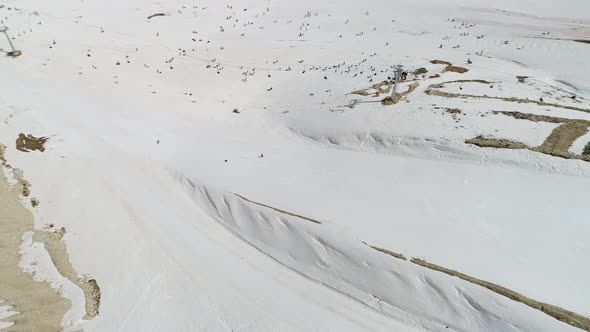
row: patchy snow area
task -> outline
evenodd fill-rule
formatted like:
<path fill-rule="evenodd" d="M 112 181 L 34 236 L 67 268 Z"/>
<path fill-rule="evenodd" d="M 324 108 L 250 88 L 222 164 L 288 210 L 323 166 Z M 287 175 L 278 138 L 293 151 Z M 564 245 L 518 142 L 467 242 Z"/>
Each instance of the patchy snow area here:
<path fill-rule="evenodd" d="M 590 329 L 590 203 L 590 80 L 589 76 L 590 4 L 584 0 L 570 0 L 567 6 L 549 0 L 493 1 L 444 0 L 434 3 L 399 0 L 378 0 L 366 3 L 344 0 L 250 0 L 82 1 L 0 0 L 0 26 L 4 25 L 22 57 L 0 56 L 0 146 L 7 146 L 0 159 L 22 171 L 31 191 L 22 202 L 33 211 L 37 230 L 63 229 L 70 261 L 82 281 L 95 280 L 100 290 L 93 298 L 52 264 L 51 252 L 27 234 L 23 238 L 21 267 L 46 281 L 71 304 L 60 323 L 65 331 L 284 331 L 577 331 Z M 389 94 L 394 65 L 402 63 L 409 75 L 400 85 L 401 101 L 385 107 L 380 101 Z M 19 306 L 0 294 L 0 327 L 10 328 Z M 420 260 L 517 292 L 517 297 L 467 278 L 437 271 Z M 4 173 L 13 186 L 16 172 L 4 166 Z M 10 50 L 2 35 L 0 49 Z"/>

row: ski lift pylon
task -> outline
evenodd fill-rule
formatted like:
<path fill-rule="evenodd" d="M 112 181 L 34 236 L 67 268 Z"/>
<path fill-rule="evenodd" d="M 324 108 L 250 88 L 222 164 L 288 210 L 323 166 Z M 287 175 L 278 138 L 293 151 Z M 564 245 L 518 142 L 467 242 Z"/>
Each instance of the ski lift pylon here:
<path fill-rule="evenodd" d="M 18 50 L 16 50 L 7 32 L 8 31 L 8 27 L 4 26 L 5 27 L 0 27 L 0 32 L 4 33 L 11 48 L 11 51 L 6 52 L 7 56 L 15 58 L 20 56 L 22 55 L 22 51 Z"/>

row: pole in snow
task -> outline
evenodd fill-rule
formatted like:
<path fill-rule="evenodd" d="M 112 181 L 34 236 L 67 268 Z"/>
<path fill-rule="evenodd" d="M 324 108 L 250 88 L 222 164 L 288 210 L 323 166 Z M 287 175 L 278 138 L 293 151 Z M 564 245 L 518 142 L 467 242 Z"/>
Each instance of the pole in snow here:
<path fill-rule="evenodd" d="M 393 83 L 391 95 L 382 100 L 381 103 L 384 105 L 394 105 L 397 101 L 396 102 L 398 84 L 400 80 L 405 79 L 404 76 L 403 65 L 397 65 L 393 68 L 395 68 L 394 75 L 394 81 Z"/>
<path fill-rule="evenodd" d="M 403 71 L 403 66 L 401 65 L 396 65 L 395 68 L 395 79 L 394 84 L 392 89 L 392 93 L 390 98 L 394 101 L 397 93 L 397 89 L 399 81 L 401 78 Z"/>
<path fill-rule="evenodd" d="M 16 50 L 7 32 L 8 31 L 8 27 L 1 27 L 0 30 L 0 32 L 4 33 L 11 48 L 11 51 L 6 53 L 8 54 L 7 55 L 11 57 L 17 57 L 23 54 L 22 53 L 22 52 L 18 50 Z"/>

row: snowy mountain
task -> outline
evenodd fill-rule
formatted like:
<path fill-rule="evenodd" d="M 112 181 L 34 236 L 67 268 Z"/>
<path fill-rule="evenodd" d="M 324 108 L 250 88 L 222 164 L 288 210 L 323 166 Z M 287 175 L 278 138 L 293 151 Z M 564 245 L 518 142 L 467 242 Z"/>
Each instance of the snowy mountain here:
<path fill-rule="evenodd" d="M 369 3 L 340 0 L 251 0 L 81 1 L 0 0 L 0 25 L 9 28 L 0 35 L 0 176 L 0 330 L 18 331 L 590 331 L 590 259 L 590 67 L 590 2 L 571 0 L 566 4 L 548 0 L 493 1 L 448 0 L 431 2 L 377 0 Z M 402 65 L 404 74 L 391 100 L 396 65 Z M 8 39 L 21 54 L 15 57 Z"/>

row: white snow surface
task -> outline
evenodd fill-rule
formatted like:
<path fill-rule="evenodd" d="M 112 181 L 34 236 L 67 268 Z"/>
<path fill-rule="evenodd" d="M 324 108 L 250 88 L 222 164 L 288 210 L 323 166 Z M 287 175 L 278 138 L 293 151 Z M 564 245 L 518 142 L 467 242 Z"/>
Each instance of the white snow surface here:
<path fill-rule="evenodd" d="M 518 120 L 490 111 L 510 111 L 589 120 L 588 112 L 487 99 L 454 99 L 425 95 L 427 86 L 445 81 L 482 79 L 495 84 L 447 85 L 439 91 L 537 100 L 590 109 L 590 73 L 585 59 L 590 58 L 590 45 L 571 40 L 590 39 L 590 4 L 586 1 L 483 1 L 451 0 L 428 2 L 395 0 L 364 2 L 344 0 L 248 0 L 82 1 L 0 0 L 0 18 L 23 55 L 16 59 L 0 56 L 0 144 L 7 145 L 6 160 L 23 171 L 41 205 L 32 208 L 38 229 L 52 223 L 65 228 L 69 257 L 79 274 L 95 278 L 101 290 L 100 315 L 85 322 L 79 292 L 43 263 L 34 268 L 37 275 L 51 281 L 75 305 L 62 322 L 65 330 L 118 331 L 579 331 L 543 313 L 468 282 L 375 251 L 370 245 L 424 260 L 503 286 L 535 299 L 590 317 L 590 203 L 590 162 L 552 157 L 534 151 L 486 149 L 464 144 L 465 140 L 479 135 L 517 140 L 538 147 L 558 124 Z M 432 75 L 444 67 L 429 63 L 436 58 L 470 69 L 466 74 L 445 73 L 439 78 L 419 79 L 419 88 L 394 107 L 368 102 L 345 108 L 353 99 L 370 100 L 350 93 L 389 78 L 394 64 L 403 63 L 408 69 L 427 68 Z M 20 133 L 49 137 L 45 152 L 17 152 L 14 142 Z M 30 243 L 20 248 L 42 261 L 42 247 Z M 577 140 L 569 151 L 581 154 L 588 135 Z M 446 107 L 462 109 L 457 120 L 445 111 Z M 517 75 L 530 77 L 527 84 L 517 83 Z M 167 15 L 147 20 L 147 16 L 160 12 Z"/>

